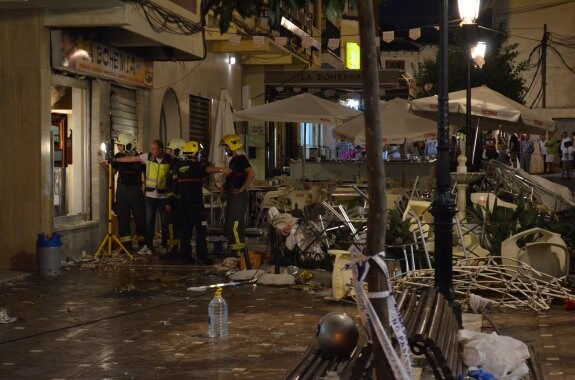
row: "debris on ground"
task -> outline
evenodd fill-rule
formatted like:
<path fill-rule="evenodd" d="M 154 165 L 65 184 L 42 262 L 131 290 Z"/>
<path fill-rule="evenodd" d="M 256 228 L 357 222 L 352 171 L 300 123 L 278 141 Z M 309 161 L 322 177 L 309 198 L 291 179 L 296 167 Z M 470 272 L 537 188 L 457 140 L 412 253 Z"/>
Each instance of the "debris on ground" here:
<path fill-rule="evenodd" d="M 226 272 L 226 276 L 228 276 L 232 273 L 239 269 L 240 259 L 236 257 L 228 257 L 224 259 L 223 259 L 221 263 L 217 264 L 215 264 L 215 270 L 218 272 Z"/>
<path fill-rule="evenodd" d="M 493 305 L 515 309 L 524 308 L 530 308 L 536 311 L 542 311 L 549 310 L 551 303 L 555 300 L 575 300 L 575 295 L 567 288 L 563 286 L 566 282 L 564 277 L 554 277 L 538 271 L 527 264 L 511 258 L 505 258 L 511 264 L 500 264 L 502 258 L 497 256 L 491 256 L 485 259 L 484 263 L 478 264 L 476 259 L 463 259 L 456 262 L 453 267 L 453 283 L 455 292 L 466 297 L 473 293 L 481 293 L 485 300 L 490 300 Z M 429 288 L 434 286 L 434 269 L 420 269 L 407 272 L 392 279 L 395 291 L 400 292 L 407 288 Z"/>
<path fill-rule="evenodd" d="M 17 318 L 9 316 L 7 311 L 5 309 L 1 309 L 0 312 L 0 324 L 7 324 L 15 322 L 17 319 Z"/>
<path fill-rule="evenodd" d="M 258 278 L 258 284 L 265 285 L 284 286 L 288 286 L 293 285 L 297 282 L 294 276 L 286 273 L 277 274 L 271 273 L 266 273 Z"/>
<path fill-rule="evenodd" d="M 255 277 L 259 278 L 258 279 L 266 273 L 266 271 L 259 269 L 249 269 L 251 270 L 246 270 L 238 271 L 230 275 L 230 279 L 234 281 L 241 281 L 253 279 Z"/>
<path fill-rule="evenodd" d="M 494 374 L 496 379 L 520 379 L 527 375 L 529 371 L 526 361 L 530 356 L 528 347 L 525 343 L 516 339 L 506 336 L 501 336 L 494 332 L 490 334 L 469 331 L 464 329 L 458 332 L 458 340 L 463 346 L 463 360 L 466 366 L 471 369 L 482 369 Z"/>

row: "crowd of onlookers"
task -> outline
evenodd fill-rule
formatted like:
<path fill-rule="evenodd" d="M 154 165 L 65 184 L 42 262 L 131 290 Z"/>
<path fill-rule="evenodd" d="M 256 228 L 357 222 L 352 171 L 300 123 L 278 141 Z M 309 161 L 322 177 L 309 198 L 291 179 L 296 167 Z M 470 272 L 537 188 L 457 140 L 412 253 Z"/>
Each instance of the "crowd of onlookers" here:
<path fill-rule="evenodd" d="M 488 160 L 495 159 L 514 167 L 519 167 L 529 173 L 553 173 L 557 160 L 558 160 L 561 170 L 562 177 L 570 178 L 572 169 L 575 167 L 574 149 L 575 131 L 570 137 L 566 131 L 562 133 L 559 140 L 554 133 L 548 136 L 542 135 L 534 139 L 528 134 L 511 134 L 507 136 L 499 134 L 496 139 L 491 131 L 483 141 L 483 158 Z"/>

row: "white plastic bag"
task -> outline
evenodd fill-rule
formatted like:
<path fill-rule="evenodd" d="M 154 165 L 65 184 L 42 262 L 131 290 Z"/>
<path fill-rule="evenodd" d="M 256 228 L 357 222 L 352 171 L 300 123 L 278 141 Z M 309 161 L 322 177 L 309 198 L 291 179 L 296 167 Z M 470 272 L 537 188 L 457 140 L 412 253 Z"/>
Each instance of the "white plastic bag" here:
<path fill-rule="evenodd" d="M 529 372 L 525 360 L 529 358 L 529 352 L 526 344 L 516 339 L 510 337 L 497 335 L 495 332 L 491 334 L 480 333 L 467 330 L 460 330 L 458 333 L 458 340 L 463 346 L 463 361 L 469 367 L 481 368 L 493 374 L 497 379 L 504 380 L 518 380 L 524 377 Z"/>

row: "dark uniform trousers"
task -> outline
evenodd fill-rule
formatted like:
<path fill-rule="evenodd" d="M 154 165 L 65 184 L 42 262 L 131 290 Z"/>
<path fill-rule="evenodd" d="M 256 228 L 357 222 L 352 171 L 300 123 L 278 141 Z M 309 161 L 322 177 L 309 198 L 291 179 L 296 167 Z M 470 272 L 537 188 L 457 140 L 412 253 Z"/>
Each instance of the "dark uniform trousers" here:
<path fill-rule="evenodd" d="M 180 243 L 180 255 L 183 259 L 187 259 L 191 258 L 191 248 L 190 243 L 194 228 L 196 232 L 196 254 L 198 260 L 202 260 L 207 259 L 207 251 L 206 232 L 207 224 L 206 213 L 203 202 L 199 203 L 198 200 L 184 199 L 180 198 L 176 204 L 176 210 L 178 222 Z"/>
<path fill-rule="evenodd" d="M 226 198 L 227 206 L 226 204 L 225 235 L 228 240 L 228 244 L 232 245 L 239 243 L 245 243 L 245 221 L 247 209 L 249 201 L 249 195 L 247 191 L 242 192 L 238 194 L 233 194 L 231 190 L 229 190 Z"/>
<path fill-rule="evenodd" d="M 139 246 L 143 246 L 145 237 L 145 205 L 144 196 L 140 185 L 130 185 L 119 183 L 116 192 L 116 211 L 118 219 L 120 240 L 123 244 L 130 243 L 132 235 L 131 230 L 131 216 L 133 214 Z M 129 245 L 128 249 L 133 248 Z"/>

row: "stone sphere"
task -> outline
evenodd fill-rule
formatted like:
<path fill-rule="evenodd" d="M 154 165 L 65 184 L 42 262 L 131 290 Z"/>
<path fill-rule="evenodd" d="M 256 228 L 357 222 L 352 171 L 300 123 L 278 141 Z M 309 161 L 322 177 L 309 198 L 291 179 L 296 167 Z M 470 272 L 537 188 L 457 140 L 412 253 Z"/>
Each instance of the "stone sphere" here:
<path fill-rule="evenodd" d="M 342 357 L 349 356 L 355 348 L 358 342 L 359 336 L 359 331 L 353 320 L 347 314 L 339 312 L 333 312 L 324 316 L 319 322 L 316 334 L 320 351 L 328 357 Z"/>

